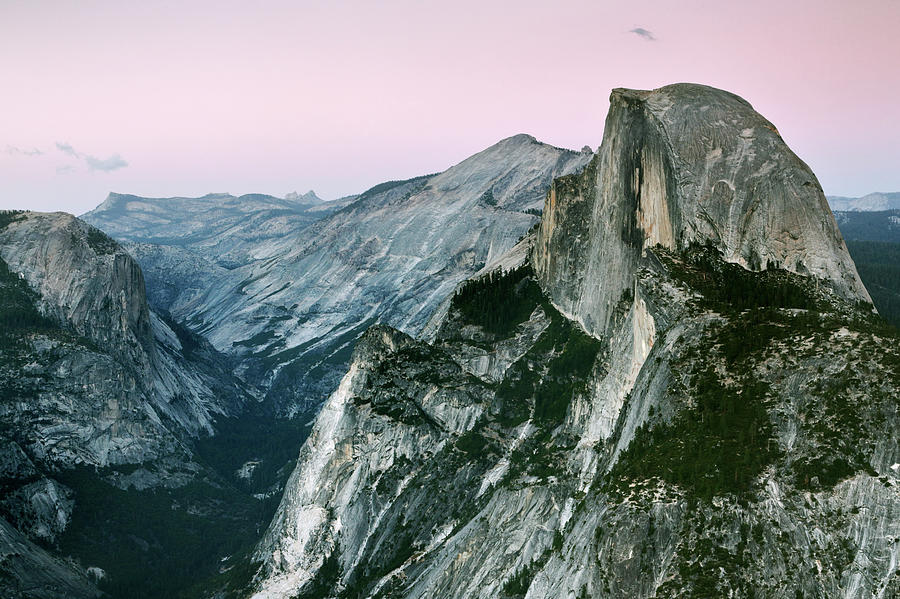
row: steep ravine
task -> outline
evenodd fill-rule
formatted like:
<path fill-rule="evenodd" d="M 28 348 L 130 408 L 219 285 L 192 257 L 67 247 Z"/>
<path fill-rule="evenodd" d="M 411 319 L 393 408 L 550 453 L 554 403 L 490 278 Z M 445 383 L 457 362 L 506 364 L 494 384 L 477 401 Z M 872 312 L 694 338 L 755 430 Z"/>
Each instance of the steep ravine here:
<path fill-rule="evenodd" d="M 547 195 L 542 225 L 503 261 L 504 269 L 462 285 L 425 342 L 384 327 L 372 328 L 357 345 L 349 371 L 318 417 L 273 522 L 253 557 L 217 582 L 225 595 L 271 597 L 484 597 L 891 597 L 900 595 L 900 444 L 900 345 L 895 333 L 876 316 L 813 174 L 783 143 L 775 128 L 740 98 L 712 88 L 681 84 L 649 92 L 614 90 L 601 149 L 581 175 L 558 178 Z"/>

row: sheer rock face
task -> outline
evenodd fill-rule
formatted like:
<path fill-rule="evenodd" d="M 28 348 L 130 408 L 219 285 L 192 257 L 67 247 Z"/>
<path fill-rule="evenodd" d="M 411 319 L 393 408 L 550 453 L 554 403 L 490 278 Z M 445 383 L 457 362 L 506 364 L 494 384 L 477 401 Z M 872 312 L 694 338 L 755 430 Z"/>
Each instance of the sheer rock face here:
<path fill-rule="evenodd" d="M 285 490 L 282 506 L 259 547 L 259 558 L 271 564 L 274 579 L 268 584 L 276 594 L 289 594 L 313 576 L 328 555 L 335 554 L 339 536 L 341 567 L 348 573 L 373 561 L 369 551 L 381 544 L 394 545 L 390 537 L 405 516 L 391 498 L 403 492 L 409 480 L 432 469 L 431 461 L 454 436 L 469 430 L 480 417 L 488 392 L 485 384 L 469 375 L 444 352 L 419 342 L 394 329 L 374 325 L 358 343 L 350 369 L 322 409 L 314 427 Z M 428 507 L 440 498 L 422 489 L 403 505 L 408 509 L 422 510 L 422 516 L 429 518 Z"/>
<path fill-rule="evenodd" d="M 0 254 L 12 270 L 22 275 L 43 300 L 45 309 L 59 320 L 69 323 L 77 333 L 101 345 L 112 348 L 138 361 L 153 347 L 150 313 L 144 293 L 144 280 L 138 264 L 112 240 L 74 217 L 64 213 L 46 214 L 30 213 L 25 219 L 10 224 L 0 234 Z"/>
<path fill-rule="evenodd" d="M 679 250 L 695 243 L 712 243 L 730 261 L 756 271 L 773 265 L 801 274 L 810 274 L 825 280 L 844 298 L 871 301 L 857 274 L 815 175 L 787 146 L 773 126 L 742 99 L 725 91 L 694 84 L 677 84 L 650 91 L 618 89 L 612 91 L 603 144 L 588 168 L 579 176 L 558 178 L 548 195 L 534 256 L 536 272 L 559 308 L 596 334 L 607 330 L 612 308 L 631 284 L 643 250 L 656 245 Z"/>
<path fill-rule="evenodd" d="M 0 517 L 0 596 L 16 599 L 55 599 L 62 597 L 77 599 L 99 597 L 103 594 L 92 584 L 85 572 L 70 562 L 54 556 L 31 542 L 5 520 Z"/>
<path fill-rule="evenodd" d="M 140 267 L 113 239 L 69 214 L 4 213 L 0 225 L 0 449 L 0 595 L 7 597 L 84 597 L 100 595 L 81 566 L 57 558 L 50 547 L 61 542 L 81 508 L 91 512 L 74 484 L 72 489 L 54 479 L 70 475 L 60 473 L 86 465 L 73 479 L 85 483 L 81 475 L 102 478 L 121 488 L 179 487 L 206 474 L 187 449 L 189 438 L 210 432 L 215 415 L 236 413 L 248 397 L 210 345 L 181 329 L 174 329 L 148 306 Z M 118 531 L 113 527 L 96 533 L 112 544 Z"/>

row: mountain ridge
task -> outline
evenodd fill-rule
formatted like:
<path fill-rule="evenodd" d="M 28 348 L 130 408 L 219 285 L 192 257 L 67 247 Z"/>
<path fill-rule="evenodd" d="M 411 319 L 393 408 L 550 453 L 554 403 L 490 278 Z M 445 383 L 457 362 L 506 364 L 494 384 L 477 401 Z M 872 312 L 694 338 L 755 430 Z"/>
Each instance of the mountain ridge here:
<path fill-rule="evenodd" d="M 456 284 L 513 245 L 538 219 L 523 211 L 538 207 L 553 176 L 578 170 L 591 154 L 556 148 L 523 134 L 507 138 L 438 174 L 379 184 L 329 210 L 305 211 L 302 220 L 280 221 L 269 238 L 219 236 L 212 246 L 203 241 L 187 245 L 159 234 L 155 240 L 146 235 L 151 223 L 125 227 L 119 213 L 99 208 L 89 214 L 89 220 L 128 245 L 150 278 L 150 293 L 175 319 L 209 339 L 218 350 L 236 356 L 240 363 L 238 373 L 263 395 L 283 397 L 280 410 L 292 414 L 314 410 L 335 386 L 350 354 L 350 345 L 366 326 L 380 320 L 414 333 L 424 325 L 433 308 L 448 295 Z M 274 221 L 262 211 L 250 219 L 265 228 Z M 224 264 L 220 249 L 233 247 L 230 254 L 239 257 Z"/>
<path fill-rule="evenodd" d="M 873 192 L 860 197 L 828 196 L 828 200 L 833 210 L 840 211 L 860 212 L 877 211 L 900 209 L 900 192 Z"/>

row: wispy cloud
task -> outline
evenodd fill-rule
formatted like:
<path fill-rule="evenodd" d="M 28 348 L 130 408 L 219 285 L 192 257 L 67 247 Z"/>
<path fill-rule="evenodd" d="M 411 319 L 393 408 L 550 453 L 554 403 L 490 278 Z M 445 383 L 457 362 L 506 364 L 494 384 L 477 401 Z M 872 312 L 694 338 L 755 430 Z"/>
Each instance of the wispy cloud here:
<path fill-rule="evenodd" d="M 73 146 L 68 143 L 64 143 L 56 142 L 56 146 L 58 150 L 66 154 L 76 158 L 81 158 L 81 155 L 75 150 Z"/>
<path fill-rule="evenodd" d="M 14 146 L 8 145 L 6 147 L 6 153 L 10 155 L 37 156 L 43 155 L 45 153 L 37 148 L 33 148 L 30 150 L 28 150 Z"/>
<path fill-rule="evenodd" d="M 56 167 L 56 171 L 57 175 L 73 173 L 75 169 L 73 165 L 64 165 Z"/>
<path fill-rule="evenodd" d="M 647 41 L 656 41 L 657 39 L 653 33 L 653 32 L 648 30 L 641 27 L 636 27 L 633 29 L 629 30 L 629 33 L 632 33 L 642 38 Z"/>
<path fill-rule="evenodd" d="M 91 155 L 85 156 L 85 161 L 91 170 L 98 170 L 107 172 L 128 166 L 128 162 L 123 159 L 119 154 L 115 154 L 105 159 L 100 159 Z"/>
<path fill-rule="evenodd" d="M 123 168 L 128 166 L 128 162 L 121 157 L 118 153 L 114 153 L 109 157 L 105 159 L 79 152 L 70 144 L 66 142 L 56 142 L 56 146 L 59 151 L 76 159 L 83 160 L 91 171 L 97 171 L 108 172 Z M 57 169 L 58 174 L 61 171 Z"/>

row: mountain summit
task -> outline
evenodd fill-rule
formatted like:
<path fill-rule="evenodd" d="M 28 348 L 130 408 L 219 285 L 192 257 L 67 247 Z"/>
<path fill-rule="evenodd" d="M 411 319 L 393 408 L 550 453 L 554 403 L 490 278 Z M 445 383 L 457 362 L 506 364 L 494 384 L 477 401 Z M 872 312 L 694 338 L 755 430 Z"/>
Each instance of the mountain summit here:
<path fill-rule="evenodd" d="M 786 145 L 774 126 L 744 100 L 728 92 L 696 84 L 675 84 L 651 91 L 617 89 L 612 91 L 603 144 L 584 176 L 558 179 L 550 192 L 534 256 L 535 270 L 561 310 L 576 317 L 591 332 L 601 332 L 608 322 L 612 307 L 624 290 L 631 287 L 643 250 L 656 245 L 680 252 L 693 244 L 710 244 L 721 252 L 725 260 L 755 271 L 772 266 L 825 279 L 845 299 L 872 301 L 860 280 L 815 175 Z"/>

